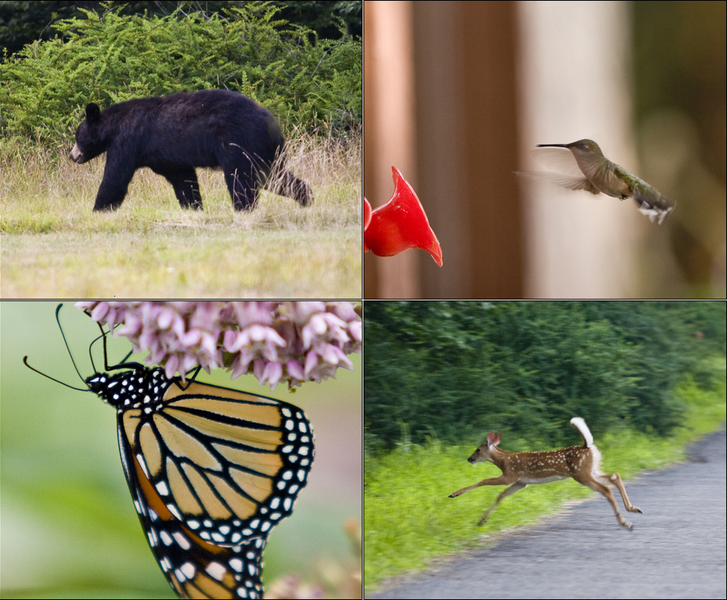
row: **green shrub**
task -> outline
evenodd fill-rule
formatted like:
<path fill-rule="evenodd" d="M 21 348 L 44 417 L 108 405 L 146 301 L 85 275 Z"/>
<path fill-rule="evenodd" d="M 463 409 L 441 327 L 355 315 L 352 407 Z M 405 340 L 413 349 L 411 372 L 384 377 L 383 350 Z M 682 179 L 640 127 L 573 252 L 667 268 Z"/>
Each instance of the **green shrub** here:
<path fill-rule="evenodd" d="M 102 3 L 103 13 L 84 10 L 86 19 L 70 18 L 54 24 L 62 37 L 30 44 L 17 55 L 0 61 L 0 126 L 5 140 L 28 138 L 46 147 L 67 147 L 89 101 L 104 107 L 133 98 L 213 88 L 225 88 L 239 91 L 266 106 L 281 122 L 284 128 L 300 127 L 313 133 L 322 127 L 344 137 L 350 128 L 359 128 L 362 121 L 361 42 L 345 37 L 340 40 L 320 40 L 312 30 L 274 18 L 279 9 L 266 3 L 252 2 L 241 8 L 229 8 L 224 15 L 184 14 L 178 11 L 165 17 L 124 16 Z"/>
<path fill-rule="evenodd" d="M 365 445 L 369 453 L 392 450 L 403 438 L 419 445 L 433 438 L 455 443 L 480 443 L 488 431 L 500 427 L 508 432 L 509 450 L 519 450 L 518 437 L 537 449 L 580 443 L 580 436 L 567 424 L 574 415 L 584 417 L 595 436 L 627 428 L 667 436 L 683 421 L 684 405 L 675 391 L 677 383 L 690 373 L 701 387 L 709 387 L 719 375 L 704 359 L 725 349 L 725 303 L 653 302 L 388 302 L 367 304 L 365 319 Z"/>

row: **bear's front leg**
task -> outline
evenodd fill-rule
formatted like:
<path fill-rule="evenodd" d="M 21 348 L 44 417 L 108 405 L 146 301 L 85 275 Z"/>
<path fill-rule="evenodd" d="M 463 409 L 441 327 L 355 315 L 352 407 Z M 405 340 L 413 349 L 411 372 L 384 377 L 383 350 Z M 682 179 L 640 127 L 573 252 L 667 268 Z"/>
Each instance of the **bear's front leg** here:
<path fill-rule="evenodd" d="M 123 161 L 115 159 L 108 153 L 103 179 L 98 192 L 93 210 L 96 211 L 106 211 L 115 210 L 120 207 L 128 190 L 128 186 L 136 169 Z"/>

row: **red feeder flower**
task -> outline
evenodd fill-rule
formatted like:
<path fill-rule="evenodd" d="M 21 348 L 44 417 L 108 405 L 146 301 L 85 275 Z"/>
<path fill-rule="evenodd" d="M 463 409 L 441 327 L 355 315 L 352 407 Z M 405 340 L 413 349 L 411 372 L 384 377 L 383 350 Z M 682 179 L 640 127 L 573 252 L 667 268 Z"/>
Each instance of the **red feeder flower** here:
<path fill-rule="evenodd" d="M 428 252 L 439 266 L 443 265 L 441 247 L 429 223 L 423 208 L 415 192 L 396 167 L 392 167 L 395 190 L 389 202 L 371 212 L 370 204 L 364 199 L 364 251 L 370 250 L 378 256 L 392 256 L 411 248 L 420 248 Z"/>

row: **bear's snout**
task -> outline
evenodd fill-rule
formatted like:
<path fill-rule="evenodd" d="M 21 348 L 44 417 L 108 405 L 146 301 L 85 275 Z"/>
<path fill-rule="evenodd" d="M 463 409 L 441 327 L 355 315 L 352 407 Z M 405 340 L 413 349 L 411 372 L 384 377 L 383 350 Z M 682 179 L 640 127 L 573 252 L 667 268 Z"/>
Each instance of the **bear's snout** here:
<path fill-rule="evenodd" d="M 79 164 L 85 163 L 85 157 L 84 155 L 76 143 L 70 153 L 69 156 L 70 159 Z"/>

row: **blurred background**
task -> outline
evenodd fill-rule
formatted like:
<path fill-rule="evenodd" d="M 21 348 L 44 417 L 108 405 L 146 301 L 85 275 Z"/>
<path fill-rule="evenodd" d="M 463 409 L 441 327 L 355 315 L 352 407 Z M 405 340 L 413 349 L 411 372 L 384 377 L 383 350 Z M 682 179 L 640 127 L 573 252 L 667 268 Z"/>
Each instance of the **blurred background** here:
<path fill-rule="evenodd" d="M 1 302 L 2 334 L 0 339 L 2 395 L 1 455 L 2 459 L 2 547 L 2 597 L 25 598 L 175 597 L 148 547 L 123 474 L 117 444 L 115 411 L 93 394 L 71 390 L 28 370 L 21 361 L 26 354 L 31 366 L 74 387 L 84 387 L 73 368 L 54 317 L 56 302 Z M 322 586 L 328 597 L 360 597 L 360 543 L 353 544 L 345 528 L 359 526 L 361 513 L 361 356 L 353 353 L 354 372 L 339 368 L 335 377 L 320 384 L 306 383 L 291 394 L 283 384 L 272 391 L 249 375 L 234 380 L 221 368 L 199 380 L 280 399 L 303 407 L 314 428 L 317 455 L 306 487 L 299 495 L 294 514 L 274 529 L 264 555 L 266 597 L 272 593 L 274 582 L 284 575 L 298 576 L 297 593 L 306 586 Z M 68 302 L 60 312 L 61 323 L 81 375 L 92 374 L 88 347 L 99 334 L 98 325 Z M 120 362 L 132 346 L 125 338 L 109 338 L 109 364 Z M 96 369 L 103 369 L 103 347 L 99 342 L 93 346 Z"/>
<path fill-rule="evenodd" d="M 365 194 L 374 208 L 388 201 L 392 193 L 391 166 L 395 164 L 417 192 L 442 247 L 444 266 L 440 270 L 424 252 L 410 251 L 389 259 L 365 254 L 365 298 L 664 297 L 725 297 L 726 64 L 725 2 L 448 2 L 364 2 L 365 93 Z M 635 202 L 562 189 L 548 183 L 518 180 L 514 172 L 533 169 L 531 150 L 539 143 L 567 143 L 586 137 L 597 141 L 606 157 L 645 180 L 678 204 L 662 225 L 653 224 L 636 210 Z"/>

